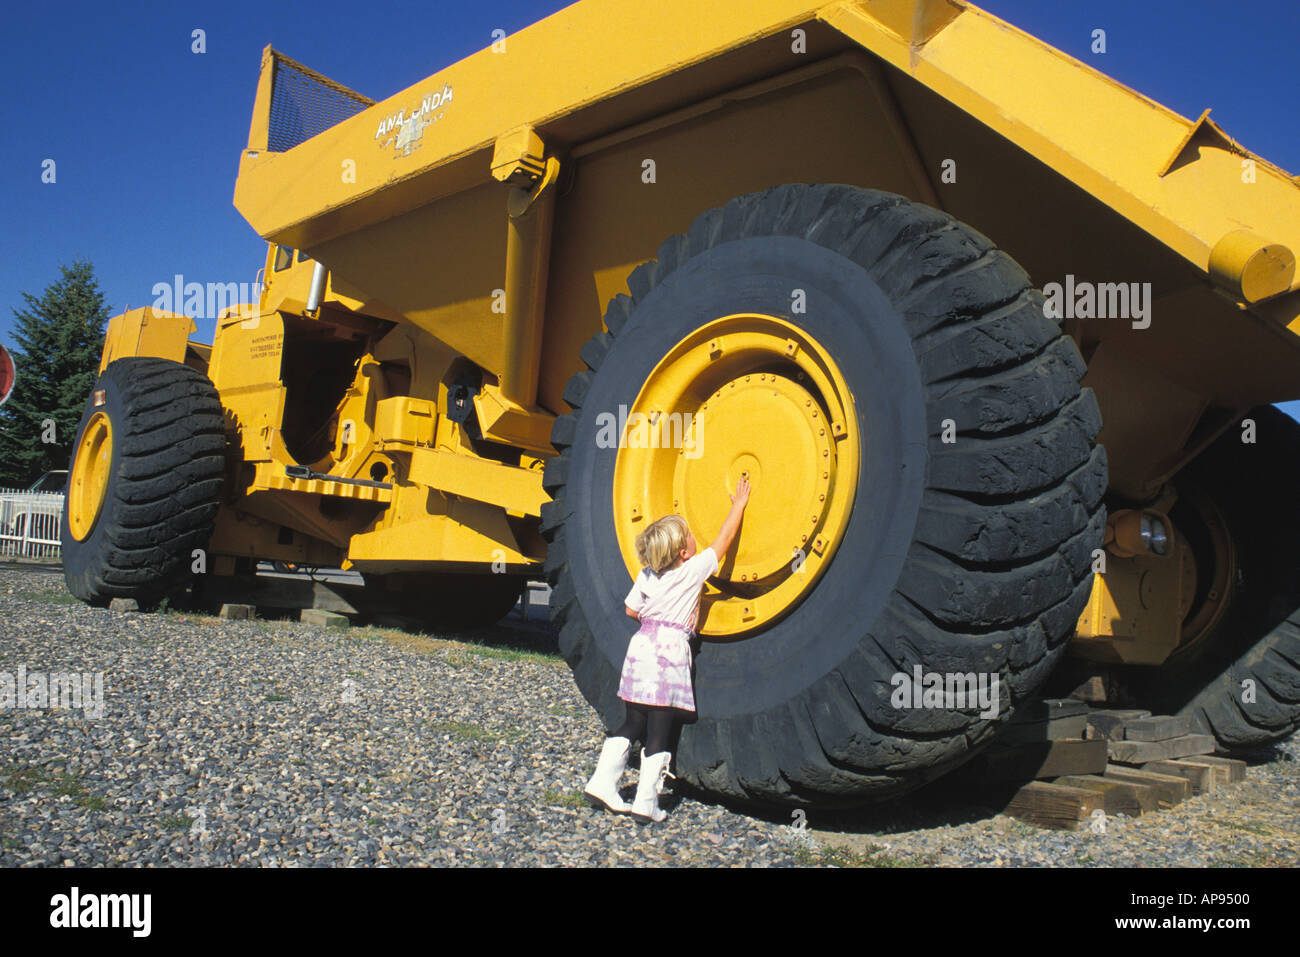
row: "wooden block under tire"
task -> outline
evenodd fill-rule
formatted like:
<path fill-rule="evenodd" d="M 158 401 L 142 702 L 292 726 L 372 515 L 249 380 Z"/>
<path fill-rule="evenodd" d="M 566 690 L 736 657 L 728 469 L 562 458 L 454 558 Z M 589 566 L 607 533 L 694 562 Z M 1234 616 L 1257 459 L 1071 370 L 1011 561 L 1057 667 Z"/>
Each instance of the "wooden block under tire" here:
<path fill-rule="evenodd" d="M 1121 814 L 1136 817 L 1147 811 L 1158 811 L 1158 794 L 1150 787 L 1096 775 L 1070 775 L 1058 779 L 1052 783 L 1091 790 L 1102 796 L 1102 806 L 1107 814 Z"/>
<path fill-rule="evenodd" d="M 1104 771 L 1107 761 L 1107 742 L 1103 740 L 1060 739 L 1052 741 L 1009 747 L 990 746 L 984 753 L 986 775 L 990 780 L 999 781 L 1055 778 L 1067 774 L 1098 774 Z"/>
<path fill-rule="evenodd" d="M 1051 829 L 1074 830 L 1089 819 L 1094 810 L 1102 809 L 1102 796 L 1095 791 L 1037 781 L 1033 781 L 1020 788 L 1005 807 L 1003 813 L 1031 824 Z"/>
<path fill-rule="evenodd" d="M 334 629 L 347 629 L 351 623 L 345 615 L 317 609 L 302 609 L 300 613 L 300 621 L 307 624 Z"/>
<path fill-rule="evenodd" d="M 1078 700 L 1066 698 L 1032 700 L 1025 703 L 1017 710 L 1013 723 L 1033 723 L 1058 719 L 1078 715 L 1086 715 L 1090 710 L 1087 704 Z"/>
<path fill-rule="evenodd" d="M 1215 749 L 1215 740 L 1211 735 L 1201 734 L 1187 734 L 1179 737 L 1158 741 L 1109 741 L 1109 754 L 1112 761 L 1127 764 L 1143 764 L 1156 760 L 1175 759 L 1210 753 Z"/>
<path fill-rule="evenodd" d="M 1214 777 L 1209 766 L 1204 765 L 1196 766 L 1173 760 L 1159 760 L 1142 765 L 1141 770 L 1184 777 L 1190 784 L 1191 794 L 1195 796 L 1215 790 L 1215 782 Z"/>
<path fill-rule="evenodd" d="M 1133 741 L 1156 742 L 1184 736 L 1192 733 L 1191 715 L 1162 715 L 1135 719 L 1124 723 L 1124 739 Z"/>
<path fill-rule="evenodd" d="M 1073 738 L 1080 738 L 1084 735 L 1086 727 L 1086 719 L 1084 715 L 1074 715 L 1057 719 L 1028 723 L 1012 722 L 1000 733 L 997 740 L 1003 744 L 1016 744 Z"/>
<path fill-rule="evenodd" d="M 1200 767 L 1208 769 L 1215 787 L 1223 787 L 1231 782 L 1231 771 L 1228 767 L 1205 761 L 1202 756 L 1179 758 L 1175 763 L 1196 767 Z"/>
<path fill-rule="evenodd" d="M 1232 759 L 1209 755 L 1201 755 L 1195 758 L 1196 763 L 1225 767 L 1229 770 L 1228 782 L 1233 783 L 1245 780 L 1247 773 L 1247 765 L 1245 761 L 1237 759 Z"/>
<path fill-rule="evenodd" d="M 1088 738 L 1106 738 L 1116 740 L 1122 740 L 1124 736 L 1124 726 L 1127 721 L 1150 716 L 1150 711 L 1129 709 L 1107 709 L 1090 713 L 1086 716 L 1089 730 Z"/>
<path fill-rule="evenodd" d="M 1156 790 L 1160 808 L 1170 808 L 1180 803 L 1191 795 L 1191 784 L 1185 777 L 1114 765 L 1106 767 L 1105 777 L 1123 781 L 1128 781 L 1150 785 Z"/>

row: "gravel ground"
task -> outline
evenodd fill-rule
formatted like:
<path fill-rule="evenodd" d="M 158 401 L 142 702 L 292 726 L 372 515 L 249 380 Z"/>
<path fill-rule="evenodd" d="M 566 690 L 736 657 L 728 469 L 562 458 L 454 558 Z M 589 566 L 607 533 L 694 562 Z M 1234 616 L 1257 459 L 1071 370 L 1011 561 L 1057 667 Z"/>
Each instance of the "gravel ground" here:
<path fill-rule="evenodd" d="M 289 621 L 227 621 L 190 614 L 123 614 L 83 606 L 65 593 L 59 569 L 0 562 L 0 670 L 103 672 L 105 713 L 95 720 L 71 710 L 0 710 L 0 866 L 231 865 L 668 865 L 741 866 L 842 865 L 1296 865 L 1300 858 L 1300 743 L 1294 739 L 1259 755 L 1246 783 L 1137 820 L 1111 818 L 1104 834 L 1041 831 L 980 807 L 978 800 L 935 787 L 904 802 L 846 815 L 817 815 L 796 830 L 790 814 L 754 816 L 684 795 L 663 825 L 648 828 L 586 806 L 579 793 L 595 762 L 602 730 L 544 629 L 518 624 L 456 642 L 373 627 L 337 632 Z"/>

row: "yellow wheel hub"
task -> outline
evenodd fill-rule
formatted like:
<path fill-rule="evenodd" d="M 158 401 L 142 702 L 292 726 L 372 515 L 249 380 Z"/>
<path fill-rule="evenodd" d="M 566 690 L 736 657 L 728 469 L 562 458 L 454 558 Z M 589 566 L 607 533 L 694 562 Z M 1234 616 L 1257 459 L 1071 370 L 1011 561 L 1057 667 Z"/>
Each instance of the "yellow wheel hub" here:
<path fill-rule="evenodd" d="M 742 476 L 748 476 L 754 487 L 741 531 L 702 599 L 700 634 L 719 640 L 742 637 L 778 621 L 805 597 L 828 566 L 847 525 L 859 473 L 860 449 L 851 394 L 828 352 L 804 331 L 772 315 L 741 314 L 714 320 L 677 343 L 651 373 L 631 408 L 620 411 L 621 435 L 613 487 L 614 520 L 621 552 L 632 576 L 640 570 L 634 539 L 652 521 L 674 512 L 685 517 L 700 549 L 708 546 L 730 507 L 730 496 Z"/>
<path fill-rule="evenodd" d="M 76 449 L 66 504 L 71 535 L 78 541 L 84 540 L 94 526 L 103 504 L 112 462 L 112 426 L 105 412 L 96 412 L 87 424 Z"/>

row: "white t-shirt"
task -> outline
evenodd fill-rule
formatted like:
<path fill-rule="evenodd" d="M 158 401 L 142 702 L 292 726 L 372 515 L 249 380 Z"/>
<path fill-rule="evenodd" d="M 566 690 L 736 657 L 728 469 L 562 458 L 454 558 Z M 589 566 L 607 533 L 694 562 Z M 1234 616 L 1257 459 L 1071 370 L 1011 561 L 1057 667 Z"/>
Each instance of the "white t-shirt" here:
<path fill-rule="evenodd" d="M 675 568 L 658 575 L 646 568 L 641 571 L 624 603 L 642 617 L 680 625 L 692 631 L 695 629 L 701 587 L 707 579 L 719 570 L 717 555 L 710 545 Z"/>

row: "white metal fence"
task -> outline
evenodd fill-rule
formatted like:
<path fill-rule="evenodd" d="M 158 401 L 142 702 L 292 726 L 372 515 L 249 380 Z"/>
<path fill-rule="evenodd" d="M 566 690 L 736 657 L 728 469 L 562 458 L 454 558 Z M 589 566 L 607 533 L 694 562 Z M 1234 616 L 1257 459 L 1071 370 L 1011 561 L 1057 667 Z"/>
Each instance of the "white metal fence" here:
<path fill-rule="evenodd" d="M 65 497 L 62 492 L 39 492 L 0 489 L 0 557 L 60 558 L 60 529 Z"/>

